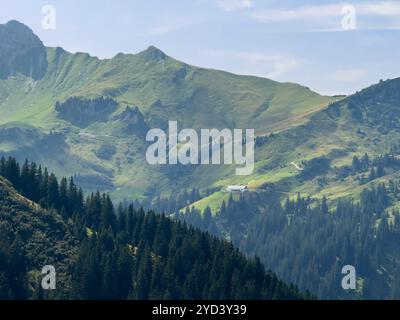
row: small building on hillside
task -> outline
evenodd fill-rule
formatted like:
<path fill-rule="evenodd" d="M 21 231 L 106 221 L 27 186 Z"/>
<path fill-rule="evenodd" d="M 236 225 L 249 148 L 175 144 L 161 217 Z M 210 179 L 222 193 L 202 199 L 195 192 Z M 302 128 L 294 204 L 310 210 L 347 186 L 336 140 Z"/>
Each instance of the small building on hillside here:
<path fill-rule="evenodd" d="M 246 192 L 248 191 L 248 187 L 243 185 L 231 185 L 227 187 L 227 191 L 230 192 Z"/>

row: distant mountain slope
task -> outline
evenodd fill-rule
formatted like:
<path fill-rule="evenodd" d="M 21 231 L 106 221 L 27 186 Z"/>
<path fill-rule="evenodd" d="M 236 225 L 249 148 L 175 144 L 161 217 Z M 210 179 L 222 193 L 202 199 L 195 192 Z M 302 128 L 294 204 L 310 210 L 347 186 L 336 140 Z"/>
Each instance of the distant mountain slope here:
<path fill-rule="evenodd" d="M 304 87 L 255 77 L 239 76 L 220 71 L 194 67 L 171 58 L 154 46 L 138 54 L 119 54 L 111 59 L 101 60 L 84 53 L 71 54 L 60 48 L 46 48 L 47 65 L 46 72 L 40 79 L 31 78 L 22 72 L 13 72 L 0 82 L 0 153 L 16 155 L 21 161 L 27 157 L 46 164 L 60 175 L 75 175 L 78 182 L 88 191 L 99 189 L 112 192 L 115 199 L 153 198 L 159 195 L 173 194 L 187 188 L 223 190 L 229 184 L 248 184 L 251 190 L 257 190 L 267 183 L 278 183 L 289 193 L 302 192 L 320 197 L 325 194 L 331 199 L 358 193 L 357 185 L 349 178 L 344 183 L 331 177 L 322 184 L 319 178 L 303 180 L 300 170 L 291 163 L 305 164 L 314 158 L 328 157 L 332 168 L 350 164 L 354 155 L 360 156 L 366 152 L 375 155 L 390 151 L 398 136 L 396 125 L 397 114 L 396 95 L 398 79 L 381 83 L 337 102 L 338 98 L 322 97 Z M 149 166 L 144 158 L 146 147 L 143 136 L 152 127 L 166 128 L 168 120 L 178 120 L 180 127 L 209 128 L 255 128 L 258 136 L 256 151 L 256 170 L 251 176 L 241 177 L 234 175 L 234 166 Z M 105 113 L 96 114 L 89 110 L 100 97 L 112 99 L 117 105 Z M 194 205 L 204 209 L 208 205 L 217 209 L 226 195 L 221 191 Z M 25 25 L 10 21 L 14 33 L 24 35 L 39 47 L 40 43 Z M 76 119 L 66 117 L 68 108 Z M 65 108 L 56 110 L 57 102 Z M 274 136 L 267 135 L 274 130 Z M 5 42 L 12 41 L 6 36 Z M 42 59 L 34 55 L 34 59 Z"/>
<path fill-rule="evenodd" d="M 340 167 L 351 164 L 354 156 L 362 157 L 366 152 L 372 157 L 387 153 L 397 155 L 399 151 L 398 142 L 400 132 L 399 127 L 400 113 L 400 78 L 391 80 L 383 81 L 341 101 L 332 104 L 326 109 L 314 115 L 308 124 L 294 128 L 271 138 L 262 146 L 263 152 L 258 153 L 259 158 L 268 159 L 270 167 L 275 163 L 286 164 L 282 170 L 289 170 L 300 178 L 298 191 L 303 191 L 309 194 L 321 191 L 332 196 L 341 197 L 338 189 L 329 191 L 329 186 L 333 184 L 347 186 L 351 181 L 341 181 L 332 177 L 334 167 Z M 309 161 L 323 156 L 328 159 L 331 170 L 323 173 L 326 177 L 323 184 L 317 185 L 308 182 L 317 180 L 321 174 L 317 173 L 312 177 L 305 177 L 304 172 L 300 172 L 289 163 L 292 161 L 301 162 L 305 164 Z"/>
<path fill-rule="evenodd" d="M 124 109 L 125 105 L 138 106 L 145 115 L 150 125 L 164 124 L 168 113 L 168 119 L 176 119 L 184 126 L 198 128 L 221 128 L 225 127 L 252 128 L 265 132 L 286 128 L 306 118 L 312 113 L 326 106 L 333 98 L 320 96 L 306 88 L 295 84 L 277 82 L 267 79 L 245 76 L 240 76 L 220 71 L 194 67 L 171 58 L 155 47 L 151 47 L 138 54 L 119 54 L 111 59 L 101 60 L 83 53 L 71 54 L 60 48 L 47 48 L 48 71 L 40 81 L 31 81 L 25 77 L 8 77 L 1 85 L 6 99 L 0 102 L 3 112 L 2 123 L 22 120 L 26 122 L 48 128 L 48 124 L 39 120 L 54 114 L 54 104 L 73 96 L 86 97 L 108 96 L 116 99 Z M 11 98 L 16 95 L 23 100 L 17 104 Z M 282 128 L 277 127 L 275 123 L 286 122 L 281 124 Z M 11 103 L 14 110 L 6 110 Z M 17 112 L 23 108 L 23 113 Z"/>
<path fill-rule="evenodd" d="M 280 190 L 293 197 L 299 192 L 303 195 L 313 196 L 320 198 L 325 195 L 331 200 L 349 197 L 356 200 L 365 186 L 378 182 L 387 182 L 391 179 L 397 180 L 400 176 L 398 170 L 388 170 L 384 176 L 360 183 L 362 174 L 368 176 L 368 172 L 364 173 L 350 174 L 343 176 L 342 171 L 349 170 L 355 156 L 361 158 L 366 152 L 371 159 L 380 155 L 389 154 L 395 157 L 400 157 L 399 141 L 400 133 L 399 127 L 400 119 L 400 78 L 383 81 L 335 103 L 331 103 L 327 108 L 313 115 L 308 123 L 292 128 L 280 133 L 260 138 L 256 144 L 256 169 L 253 175 L 247 177 L 218 181 L 214 186 L 223 186 L 233 182 L 247 183 L 252 191 L 262 188 L 269 184 L 273 184 Z M 203 210 L 207 206 L 218 208 L 227 195 L 221 192 L 219 196 L 215 194 L 193 205 Z"/>
<path fill-rule="evenodd" d="M 313 115 L 308 123 L 258 140 L 256 156 L 258 166 L 256 172 L 250 177 L 243 179 L 240 183 L 248 183 L 251 192 L 244 194 L 235 194 L 219 191 L 189 205 L 180 212 L 184 219 L 194 225 L 229 239 L 242 250 L 250 255 L 257 254 L 265 264 L 274 270 L 286 281 L 292 281 L 303 290 L 309 290 L 322 299 L 399 299 L 399 260 L 400 254 L 398 245 L 400 197 L 399 187 L 400 177 L 400 78 L 380 82 L 344 99 Z M 348 263 L 357 269 L 357 290 L 347 291 L 341 287 L 341 268 Z M 211 224 L 208 206 L 214 213 Z M 201 216 L 192 207 L 202 210 Z"/>
<path fill-rule="evenodd" d="M 26 157 L 45 163 L 59 175 L 76 174 L 87 191 L 99 189 L 111 191 L 116 199 L 131 198 L 174 192 L 170 187 L 172 180 L 177 190 L 191 186 L 191 181 L 202 179 L 199 187 L 204 188 L 232 175 L 232 168 L 227 167 L 211 168 L 158 168 L 147 165 L 144 158 L 145 150 L 143 132 L 153 127 L 166 128 L 168 120 L 177 120 L 180 127 L 207 128 L 255 128 L 258 135 L 281 131 L 306 122 L 312 114 L 326 107 L 328 103 L 339 98 L 325 97 L 297 84 L 283 83 L 261 78 L 235 75 L 230 73 L 191 66 L 171 58 L 154 46 L 137 54 L 118 54 L 114 58 L 102 60 L 84 53 L 71 54 L 60 48 L 47 48 L 45 53 L 46 59 L 46 72 L 37 77 L 29 76 L 26 71 L 15 68 L 4 79 L 0 79 L 0 152 L 17 155 L 21 161 Z M 117 108 L 100 119 L 93 118 L 82 127 L 82 123 L 71 122 L 56 111 L 56 102 L 63 103 L 74 96 L 84 100 L 105 97 L 116 100 Z M 29 39 L 34 38 L 40 48 L 41 43 L 32 35 L 29 28 L 17 22 L 10 22 L 2 28 L 11 28 L 10 33 L 29 35 Z M 20 131 L 34 148 L 21 144 L 17 137 L 1 134 L 14 128 Z M 137 110 L 137 119 L 142 118 L 140 124 L 123 114 L 127 106 Z M 42 66 L 42 55 L 31 54 L 27 59 L 23 50 L 23 59 Z M 4 37 L 3 52 L 7 53 L 6 48 L 11 37 Z M 13 59 L 6 59 L 9 63 L 14 64 Z M 104 150 L 114 151 L 105 155 Z M 48 143 L 42 144 L 44 138 Z M 52 137 L 58 136 L 56 141 Z"/>

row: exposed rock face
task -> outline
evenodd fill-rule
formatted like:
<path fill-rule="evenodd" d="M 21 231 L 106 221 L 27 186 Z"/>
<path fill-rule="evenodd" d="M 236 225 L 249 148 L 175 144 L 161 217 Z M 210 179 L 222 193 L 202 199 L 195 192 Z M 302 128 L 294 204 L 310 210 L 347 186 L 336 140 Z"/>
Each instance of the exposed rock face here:
<path fill-rule="evenodd" d="M 16 21 L 11 21 L 0 26 L 0 79 L 5 79 L 10 76 L 20 73 L 30 77 L 36 80 L 41 79 L 45 74 L 47 70 L 47 58 L 46 49 L 42 42 L 32 31 L 32 30 L 23 24 Z"/>

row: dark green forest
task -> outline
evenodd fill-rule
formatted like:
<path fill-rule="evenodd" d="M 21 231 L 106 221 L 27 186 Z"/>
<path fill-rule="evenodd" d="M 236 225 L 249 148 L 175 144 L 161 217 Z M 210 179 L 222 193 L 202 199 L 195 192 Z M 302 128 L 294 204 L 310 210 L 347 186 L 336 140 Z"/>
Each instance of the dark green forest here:
<path fill-rule="evenodd" d="M 72 97 L 61 103 L 58 101 L 56 102 L 55 109 L 57 111 L 61 118 L 79 126 L 85 126 L 92 122 L 101 121 L 105 119 L 107 115 L 111 114 L 117 107 L 117 103 L 114 99 L 100 97 L 95 99 L 81 99 L 77 97 Z"/>
<path fill-rule="evenodd" d="M 108 195 L 97 192 L 85 197 L 81 189 L 76 186 L 73 179 L 62 178 L 60 182 L 44 168 L 28 161 L 21 166 L 12 157 L 0 160 L 0 183 L 0 299 L 7 299 L 295 299 L 304 298 L 295 287 L 286 285 L 271 272 L 267 272 L 258 258 L 248 259 L 229 243 L 162 215 L 129 206 L 114 206 Z M 56 265 L 58 289 L 52 291 L 42 290 L 40 284 L 40 269 L 48 263 Z"/>
<path fill-rule="evenodd" d="M 364 189 L 358 201 L 344 200 L 329 204 L 325 196 L 321 199 L 305 198 L 298 194 L 297 198 L 280 201 L 282 194 L 271 186 L 265 192 L 241 194 L 236 201 L 231 195 L 227 202 L 222 204 L 218 215 L 211 219 L 210 209 L 206 209 L 202 214 L 193 208 L 184 214 L 178 215 L 180 219 L 211 233 L 228 238 L 245 253 L 265 257 L 262 262 L 272 270 L 276 270 L 279 277 L 298 286 L 300 290 L 309 291 L 321 299 L 400 299 L 400 249 L 398 245 L 400 241 L 400 212 L 392 205 L 398 201 L 400 194 L 400 181 L 390 181 L 386 184 L 380 183 Z M 369 160 L 367 154 L 360 160 L 355 158 L 353 162 L 357 168 L 349 167 L 348 171 L 359 175 L 361 185 L 372 175 L 376 175 L 394 165 L 398 166 L 398 161 L 385 156 Z M 341 270 L 344 265 L 354 265 L 357 272 L 357 290 L 342 290 L 341 283 L 342 275 Z"/>

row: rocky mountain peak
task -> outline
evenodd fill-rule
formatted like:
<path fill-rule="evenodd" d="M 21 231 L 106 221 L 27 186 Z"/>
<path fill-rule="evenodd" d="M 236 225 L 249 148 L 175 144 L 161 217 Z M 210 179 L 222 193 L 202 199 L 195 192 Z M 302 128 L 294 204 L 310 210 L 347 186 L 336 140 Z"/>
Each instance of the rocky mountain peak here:
<path fill-rule="evenodd" d="M 39 79 L 43 77 L 47 69 L 47 62 L 46 49 L 42 42 L 33 32 L 29 27 L 17 21 L 13 20 L 4 24 L 0 24 L 0 79 L 5 79 L 10 76 L 20 73 L 26 76 L 32 77 L 34 79 Z"/>

